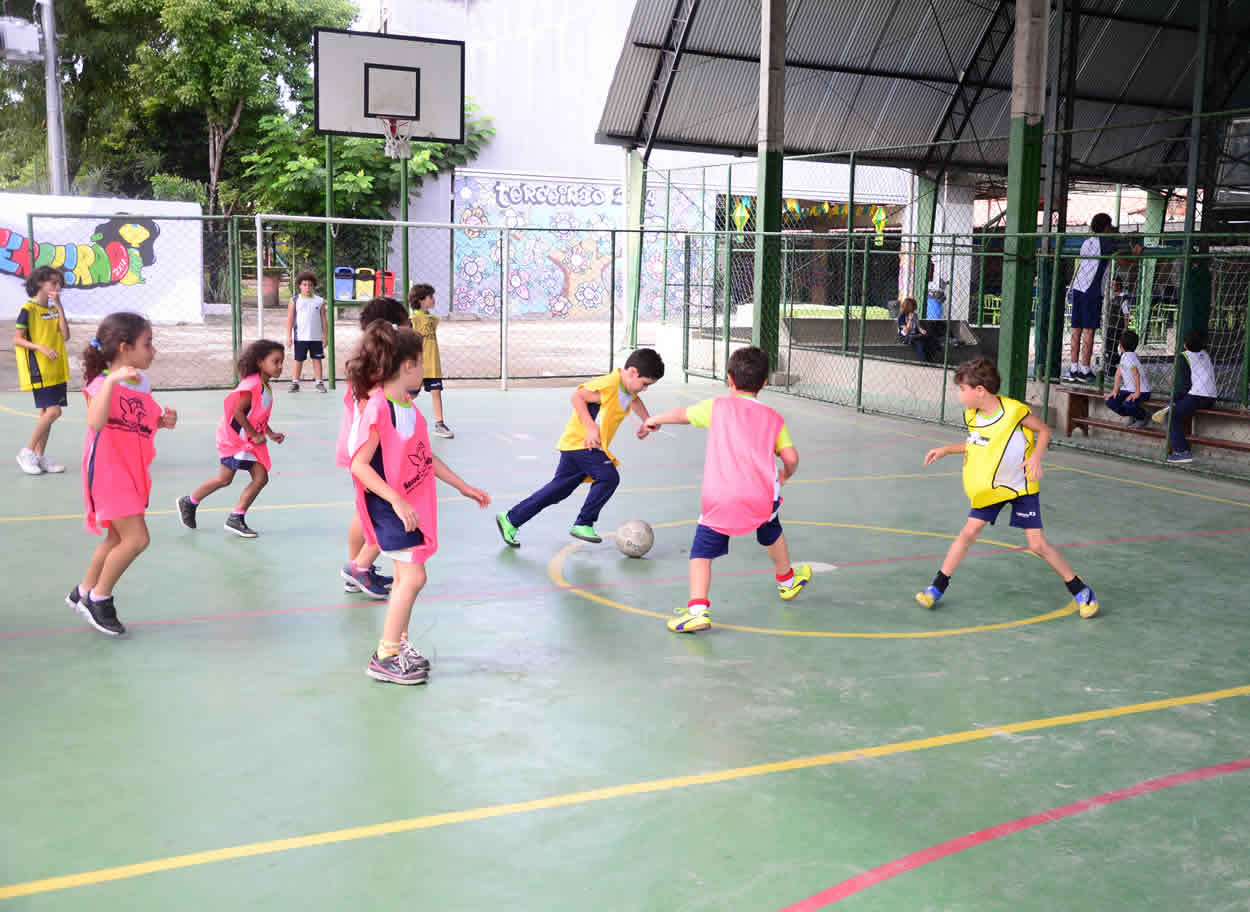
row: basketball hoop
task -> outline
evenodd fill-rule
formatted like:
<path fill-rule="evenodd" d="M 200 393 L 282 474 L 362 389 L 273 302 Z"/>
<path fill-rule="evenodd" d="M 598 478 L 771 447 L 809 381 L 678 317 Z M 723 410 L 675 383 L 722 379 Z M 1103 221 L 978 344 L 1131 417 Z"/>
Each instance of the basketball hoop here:
<path fill-rule="evenodd" d="M 384 130 L 384 152 L 391 159 L 407 159 L 411 158 L 410 138 L 413 121 L 396 117 L 380 116 Z"/>

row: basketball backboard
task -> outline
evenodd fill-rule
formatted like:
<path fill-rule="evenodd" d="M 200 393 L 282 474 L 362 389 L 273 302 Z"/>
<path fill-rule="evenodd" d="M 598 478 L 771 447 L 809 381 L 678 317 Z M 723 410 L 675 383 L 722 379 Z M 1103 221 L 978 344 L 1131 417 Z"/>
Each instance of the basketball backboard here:
<path fill-rule="evenodd" d="M 386 135 L 381 117 L 399 118 L 409 122 L 413 141 L 464 143 L 464 43 L 459 41 L 319 28 L 314 34 L 314 101 L 316 133 L 382 138 Z"/>

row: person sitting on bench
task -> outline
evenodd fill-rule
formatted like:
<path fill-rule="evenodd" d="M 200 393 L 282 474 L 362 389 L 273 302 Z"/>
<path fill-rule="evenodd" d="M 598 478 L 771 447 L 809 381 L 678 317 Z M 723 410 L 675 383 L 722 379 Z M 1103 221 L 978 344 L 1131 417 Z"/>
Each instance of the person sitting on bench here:
<path fill-rule="evenodd" d="M 928 362 L 934 360 L 937 344 L 936 340 L 932 338 L 920 324 L 917 315 L 917 301 L 911 297 L 906 297 L 900 301 L 898 321 L 898 334 L 900 341 L 910 344 L 919 359 Z"/>

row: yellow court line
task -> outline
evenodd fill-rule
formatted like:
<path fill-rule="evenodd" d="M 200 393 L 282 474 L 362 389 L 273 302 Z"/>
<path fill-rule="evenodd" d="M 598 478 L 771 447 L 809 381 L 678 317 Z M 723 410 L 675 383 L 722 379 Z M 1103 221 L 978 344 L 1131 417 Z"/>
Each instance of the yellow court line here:
<path fill-rule="evenodd" d="M 1024 626 L 1052 620 L 1072 614 L 1077 610 L 1076 602 L 1069 602 L 1066 606 L 1043 614 L 1014 621 L 943 630 L 911 632 L 851 632 L 795 630 L 715 623 L 715 628 L 768 635 L 813 638 L 858 639 L 915 639 L 948 637 Z M 548 564 L 548 576 L 555 585 L 571 593 L 623 612 L 666 620 L 672 616 L 624 604 L 577 587 L 563 576 L 563 566 L 566 559 L 586 543 L 578 541 L 569 544 L 556 553 Z M 953 539 L 955 535 L 864 525 L 809 521 L 787 520 L 787 524 L 844 528 Z M 991 539 L 982 538 L 978 541 L 1029 554 L 1042 559 L 1031 550 Z M 680 520 L 657 525 L 652 528 L 663 528 L 692 524 L 695 520 Z"/>
<path fill-rule="evenodd" d="M 664 778 L 551 796 L 532 800 L 431 815 L 180 855 L 133 864 L 1 886 L 0 899 L 9 899 L 127 879 L 162 872 L 256 856 L 422 830 L 470 822 L 719 783 L 974 742 L 1011 734 L 1040 730 L 1222 700 L 1250 694 L 1250 684 L 1237 687 L 1065 715 L 985 727 L 919 739 L 684 776 Z"/>
<path fill-rule="evenodd" d="M 1214 502 L 1245 507 L 1250 507 L 1250 503 L 1186 490 L 1097 472 L 1068 465 L 1054 467 L 1051 471 L 1060 470 L 1069 471 L 1093 477 L 1180 495 Z"/>

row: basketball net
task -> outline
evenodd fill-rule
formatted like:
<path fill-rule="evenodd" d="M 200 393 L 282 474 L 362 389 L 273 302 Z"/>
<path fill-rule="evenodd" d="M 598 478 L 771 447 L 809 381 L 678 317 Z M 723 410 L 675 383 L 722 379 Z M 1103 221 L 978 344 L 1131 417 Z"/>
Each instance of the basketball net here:
<path fill-rule="evenodd" d="M 407 159 L 411 158 L 410 140 L 412 121 L 403 119 L 384 116 L 380 118 L 383 124 L 385 140 L 384 145 L 384 152 L 390 159 Z"/>

